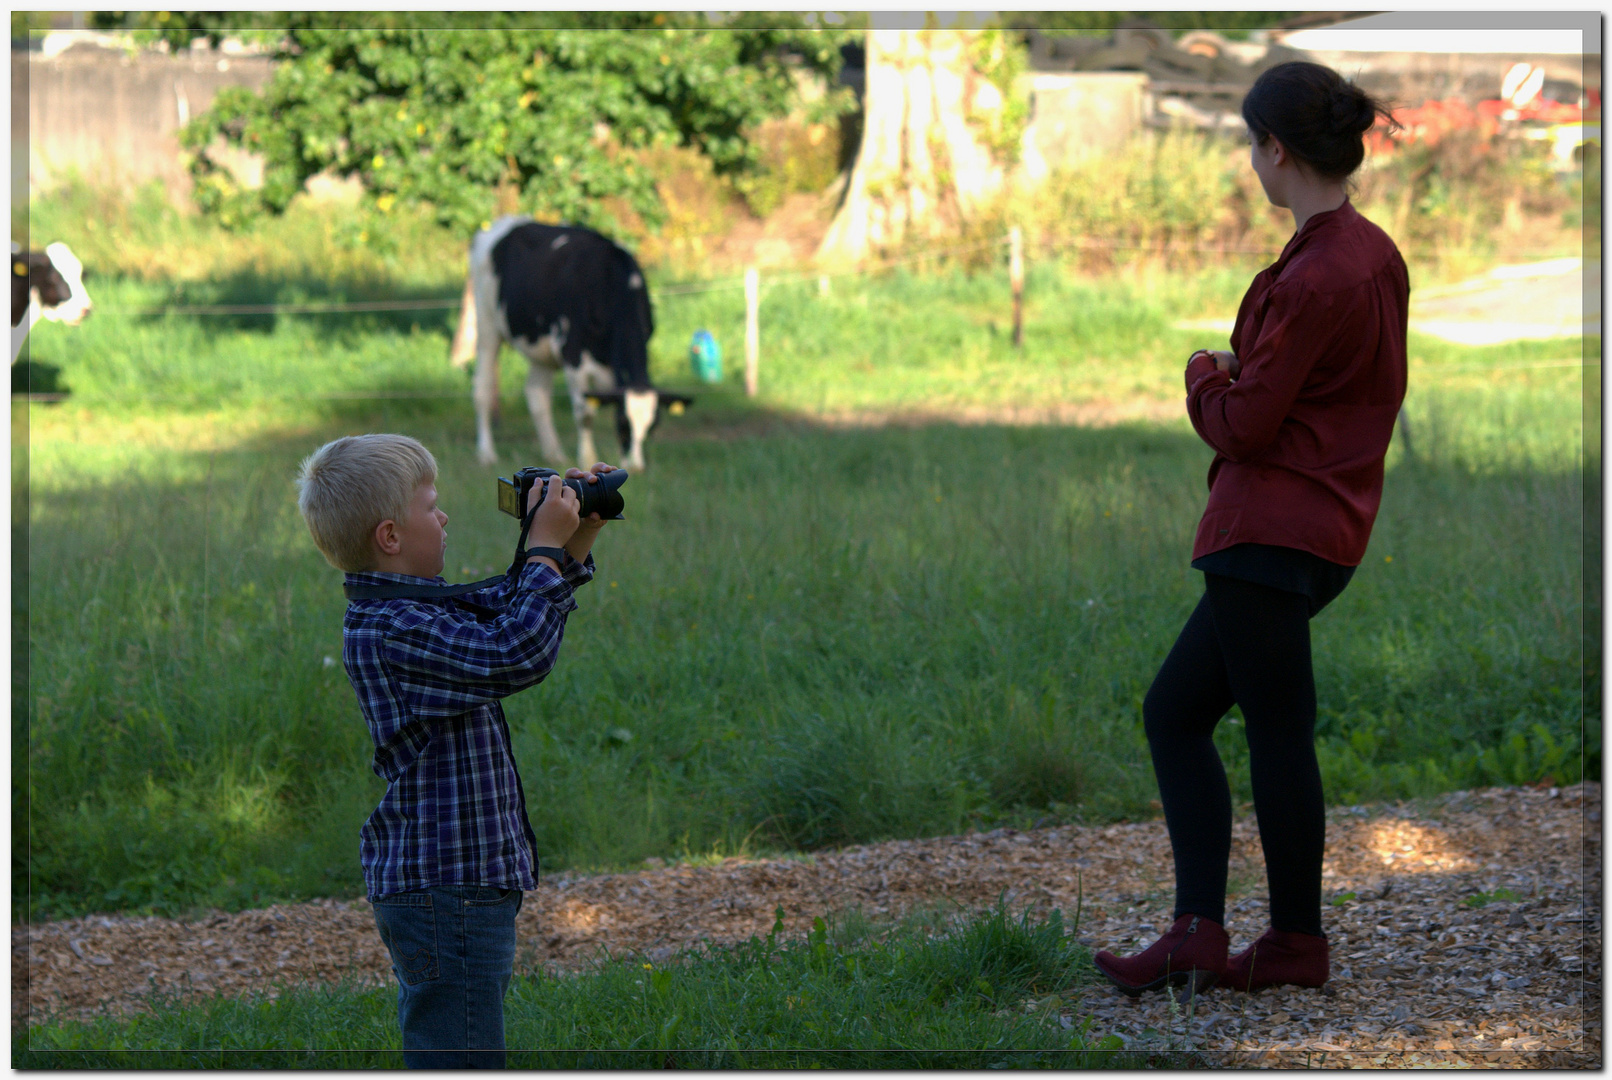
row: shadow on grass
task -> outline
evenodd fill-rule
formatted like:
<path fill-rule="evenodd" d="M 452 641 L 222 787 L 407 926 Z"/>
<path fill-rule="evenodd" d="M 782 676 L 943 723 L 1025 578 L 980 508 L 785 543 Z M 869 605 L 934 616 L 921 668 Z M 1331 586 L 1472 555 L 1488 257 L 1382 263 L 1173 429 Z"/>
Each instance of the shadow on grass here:
<path fill-rule="evenodd" d="M 34 394 L 67 395 L 72 390 L 61 378 L 61 368 L 55 365 L 31 360 L 22 360 L 11 367 L 11 394 Z"/>

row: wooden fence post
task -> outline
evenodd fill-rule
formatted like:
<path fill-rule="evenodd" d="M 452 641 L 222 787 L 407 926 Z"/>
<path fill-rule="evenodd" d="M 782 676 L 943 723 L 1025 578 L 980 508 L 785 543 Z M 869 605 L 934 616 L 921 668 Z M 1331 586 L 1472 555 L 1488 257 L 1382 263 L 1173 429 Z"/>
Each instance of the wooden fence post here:
<path fill-rule="evenodd" d="M 1024 279 L 1022 232 L 1019 226 L 1013 226 L 1010 231 L 1010 281 L 1013 299 L 1013 318 L 1012 343 L 1014 348 L 1022 348 L 1022 303 Z"/>
<path fill-rule="evenodd" d="M 755 267 L 746 269 L 745 278 L 746 312 L 746 355 L 745 388 L 748 397 L 756 396 L 758 389 L 759 345 L 759 272 Z"/>

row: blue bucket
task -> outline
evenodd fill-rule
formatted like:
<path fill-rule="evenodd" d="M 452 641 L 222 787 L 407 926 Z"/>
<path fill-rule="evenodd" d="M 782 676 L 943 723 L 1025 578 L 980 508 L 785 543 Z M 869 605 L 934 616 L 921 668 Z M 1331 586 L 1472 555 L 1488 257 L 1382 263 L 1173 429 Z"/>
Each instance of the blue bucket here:
<path fill-rule="evenodd" d="M 689 351 L 691 366 L 694 375 L 699 381 L 710 384 L 719 383 L 722 379 L 722 358 L 720 346 L 710 332 L 701 328 L 693 336 Z"/>

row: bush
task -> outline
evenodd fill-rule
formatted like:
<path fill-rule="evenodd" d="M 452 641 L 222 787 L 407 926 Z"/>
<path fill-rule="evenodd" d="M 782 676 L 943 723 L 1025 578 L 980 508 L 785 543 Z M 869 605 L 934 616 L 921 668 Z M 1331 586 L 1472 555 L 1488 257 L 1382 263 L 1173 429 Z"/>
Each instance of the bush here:
<path fill-rule="evenodd" d="M 1173 268 L 1196 268 L 1238 251 L 1269 262 L 1293 234 L 1290 213 L 1270 205 L 1249 165 L 1245 142 L 1182 127 L 1162 132 L 1144 131 L 1120 150 L 1056 172 L 1040 187 L 1007 192 L 968 226 L 970 236 L 983 242 L 998 239 L 1013 223 L 1024 227 L 1031 258 L 1061 257 L 1090 272 L 1136 261 L 1158 262 Z M 1392 152 L 1370 155 L 1357 177 L 1353 200 L 1359 210 L 1391 234 L 1409 262 L 1440 268 L 1453 263 L 1458 273 L 1512 251 L 1522 258 L 1553 246 L 1577 251 L 1578 214 L 1584 181 L 1554 172 L 1545 143 L 1490 139 L 1473 132 L 1453 134 L 1435 143 L 1396 143 Z M 981 259 L 1000 259 L 995 250 Z"/>
<path fill-rule="evenodd" d="M 765 121 L 753 132 L 759 155 L 758 173 L 736 177 L 735 186 L 755 216 L 765 217 L 777 209 L 789 194 L 821 192 L 838 176 L 841 149 L 839 129 L 826 123 L 803 121 L 799 116 Z"/>

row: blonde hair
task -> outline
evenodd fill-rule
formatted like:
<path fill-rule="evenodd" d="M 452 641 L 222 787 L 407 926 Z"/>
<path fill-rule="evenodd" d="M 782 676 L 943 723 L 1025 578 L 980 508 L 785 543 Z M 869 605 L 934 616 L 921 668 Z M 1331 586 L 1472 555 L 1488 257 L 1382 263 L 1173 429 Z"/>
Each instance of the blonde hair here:
<path fill-rule="evenodd" d="M 331 565 L 347 572 L 373 568 L 375 557 L 373 531 L 384 520 L 404 521 L 419 485 L 435 481 L 438 467 L 431 453 L 414 438 L 393 434 L 368 434 L 339 438 L 320 447 L 302 462 L 297 479 L 299 490 L 298 505 L 316 545 Z"/>

